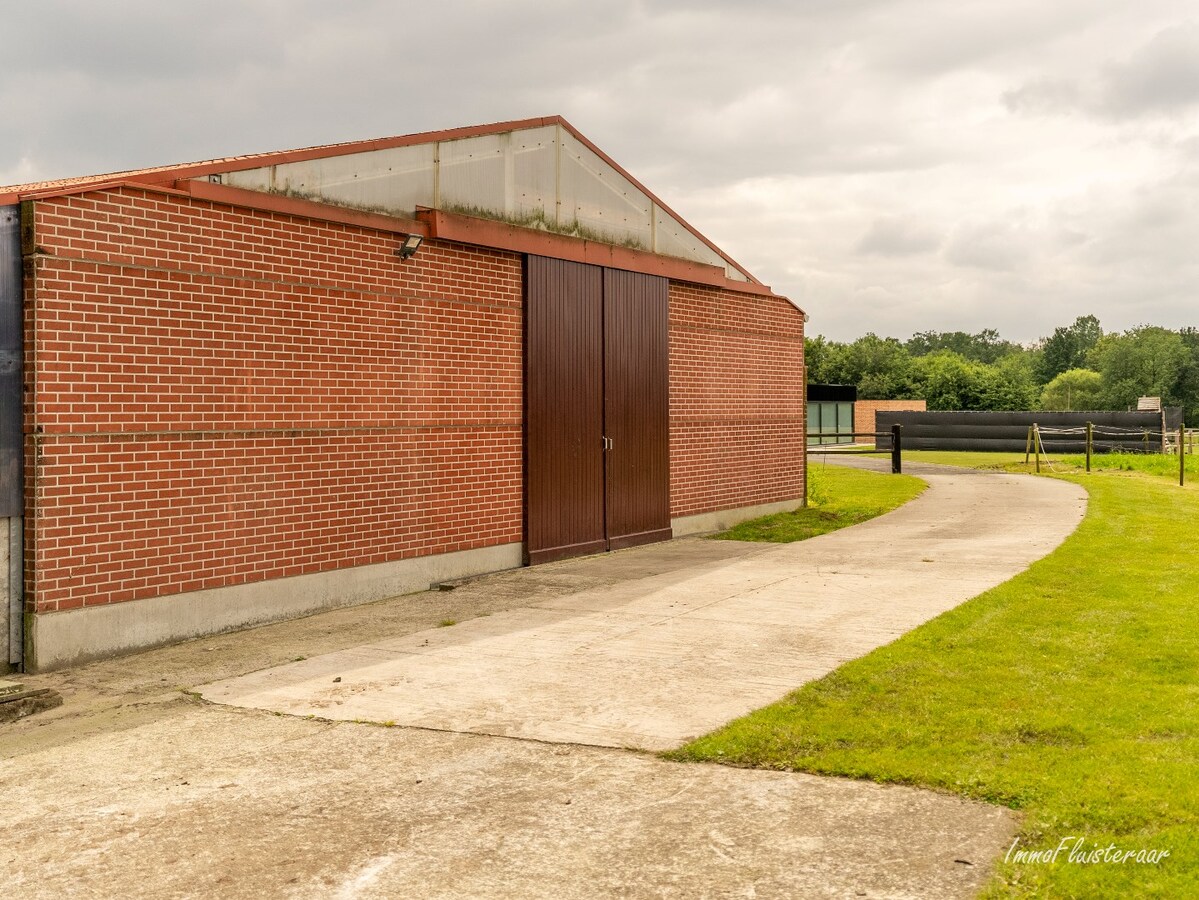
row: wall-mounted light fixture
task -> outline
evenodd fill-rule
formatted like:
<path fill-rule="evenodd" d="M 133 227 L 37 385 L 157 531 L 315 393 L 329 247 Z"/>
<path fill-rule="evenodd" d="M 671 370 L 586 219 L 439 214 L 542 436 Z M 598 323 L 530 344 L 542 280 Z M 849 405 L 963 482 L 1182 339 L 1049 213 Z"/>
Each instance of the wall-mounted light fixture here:
<path fill-rule="evenodd" d="M 395 252 L 398 257 L 402 260 L 406 260 L 415 254 L 421 245 L 423 240 L 422 236 L 418 234 L 408 234 L 401 245 Z"/>

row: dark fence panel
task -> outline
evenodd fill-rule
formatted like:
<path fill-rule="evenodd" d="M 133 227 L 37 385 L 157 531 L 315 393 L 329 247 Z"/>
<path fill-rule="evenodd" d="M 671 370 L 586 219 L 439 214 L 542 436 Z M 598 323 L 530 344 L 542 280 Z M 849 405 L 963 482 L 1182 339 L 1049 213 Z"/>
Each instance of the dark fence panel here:
<path fill-rule="evenodd" d="M 22 516 L 23 510 L 22 472 L 23 448 L 22 405 L 23 287 L 23 271 L 19 206 L 0 206 L 0 517 Z"/>
<path fill-rule="evenodd" d="M 1034 423 L 1040 427 L 1043 448 L 1050 453 L 1081 453 L 1085 451 L 1085 424 L 1090 421 L 1094 427 L 1093 447 L 1098 453 L 1119 450 L 1154 452 L 1162 451 L 1163 414 L 1158 412 L 1122 411 L 1060 412 L 1027 411 L 1015 412 L 899 412 L 877 411 L 874 430 L 887 433 L 895 423 L 903 426 L 903 449 L 971 450 L 1022 452 L 1026 447 L 1029 429 Z M 878 449 L 891 449 L 888 437 L 879 439 Z M 1174 410 L 1166 410 L 1167 423 Z M 1058 433 L 1068 429 L 1077 433 Z"/>

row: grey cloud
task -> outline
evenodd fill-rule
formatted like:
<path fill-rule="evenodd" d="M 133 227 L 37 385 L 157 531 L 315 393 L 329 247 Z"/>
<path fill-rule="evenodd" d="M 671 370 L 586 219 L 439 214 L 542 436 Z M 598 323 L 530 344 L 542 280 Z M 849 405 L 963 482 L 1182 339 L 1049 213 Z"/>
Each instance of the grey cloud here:
<path fill-rule="evenodd" d="M 920 3 L 891 4 L 883 20 L 894 39 L 876 42 L 869 53 L 880 67 L 912 74 L 939 75 L 965 69 L 984 69 L 1000 64 L 1005 57 L 1035 53 L 1061 36 L 1076 30 L 1094 11 L 1088 0 L 1058 0 L 1050 4 L 1037 0 L 1007 0 L 1003 3 L 973 2 L 966 0 L 926 0 Z"/>
<path fill-rule="evenodd" d="M 45 164 L 47 177 L 399 133 L 562 112 L 635 171 L 675 166 L 682 186 L 801 170 L 813 173 L 900 170 L 941 164 L 949 155 L 878 114 L 878 104 L 891 102 L 853 74 L 828 71 L 828 56 L 855 39 L 854 23 L 885 2 L 735 8 L 713 4 L 568 4 L 552 13 L 530 0 L 503 5 L 483 2 L 405 7 L 365 0 L 340 4 L 266 2 L 262 3 L 81 4 L 22 4 L 17 28 L 32 38 L 8 63 L 23 74 L 26 83 L 0 86 L 0 99 L 38 127 L 0 131 L 21 154 Z M 85 128 L 90 138 L 86 146 L 67 138 Z M 121 129 L 104 109 L 122 108 Z"/>
<path fill-rule="evenodd" d="M 1188 22 L 1161 31 L 1122 63 L 1111 65 L 1103 75 L 1101 108 L 1114 116 L 1138 116 L 1149 112 L 1172 111 L 1199 103 L 1199 23 Z"/>
<path fill-rule="evenodd" d="M 1059 114 L 1077 111 L 1085 105 L 1082 89 L 1078 83 L 1063 78 L 1038 78 L 1020 87 L 1003 93 L 1001 98 L 1003 103 L 1010 112 L 1030 114 Z"/>
<path fill-rule="evenodd" d="M 1094 71 L 1073 77 L 1040 76 L 1002 94 L 1002 102 L 1013 113 L 1056 115 L 1080 112 L 1103 118 L 1134 119 L 1157 114 L 1172 114 L 1199 104 L 1199 23 L 1185 22 L 1161 30 L 1121 61 L 1113 61 Z"/>
<path fill-rule="evenodd" d="M 1014 271 L 1031 258 L 1032 252 L 1030 235 L 1003 221 L 959 227 L 951 237 L 945 248 L 945 259 L 953 265 L 985 269 L 1002 272 Z"/>
<path fill-rule="evenodd" d="M 6 42 L 4 64 L 26 72 L 71 71 L 100 75 L 110 82 L 128 79 L 168 79 L 211 73 L 218 68 L 275 55 L 279 44 L 272 38 L 313 11 L 311 2 L 287 3 L 277 0 L 248 4 L 223 0 L 146 3 L 133 0 L 110 0 L 104 3 L 82 3 L 65 0 L 40 0 L 35 4 L 15 4 L 5 11 L 6 33 L 18 39 Z"/>
<path fill-rule="evenodd" d="M 937 250 L 941 243 L 941 237 L 935 230 L 912 218 L 885 217 L 876 219 L 867 231 L 856 244 L 857 253 L 887 256 L 904 256 Z"/>
<path fill-rule="evenodd" d="M 1153 282 L 1160 282 L 1164 276 L 1195 278 L 1199 273 L 1199 261 L 1193 249 L 1195 235 L 1199 233 L 1199 168 L 1188 172 L 1181 172 L 1156 182 L 1139 186 L 1115 206 L 1108 203 L 1100 216 L 1092 211 L 1092 218 L 1098 227 L 1095 239 L 1087 244 L 1081 261 L 1091 268 L 1104 271 L 1121 270 L 1120 276 L 1133 272 L 1149 273 Z"/>
<path fill-rule="evenodd" d="M 18 25 L 29 40 L 3 63 L 13 74 L 0 81 L 0 104 L 8 113 L 0 123 L 0 145 L 37 163 L 39 177 L 55 177 L 380 136 L 559 111 L 530 105 L 527 86 L 546 80 L 547 61 L 529 59 L 528 48 L 514 40 L 502 45 L 515 64 L 460 49 L 482 42 L 481 33 L 502 31 L 502 17 L 517 18 L 521 11 L 484 3 L 467 15 L 436 20 L 427 6 L 410 10 L 381 2 L 320 3 L 275 1 L 254 4 L 228 3 L 22 4 Z M 533 22 L 519 21 L 518 30 L 533 41 L 541 39 Z M 420 33 L 437 33 L 439 41 L 413 40 Z"/>
<path fill-rule="evenodd" d="M 793 13 L 799 9 L 807 16 L 830 16 L 843 17 L 848 10 L 852 12 L 886 7 L 892 0 L 802 0 L 801 4 L 793 0 L 754 0 L 754 2 L 736 7 L 737 13 L 742 16 L 769 15 Z M 646 0 L 640 5 L 647 10 L 671 10 L 688 12 L 698 10 L 727 13 L 731 5 L 725 0 Z"/>
<path fill-rule="evenodd" d="M 1199 135 L 1193 135 L 1177 141 L 1171 144 L 1168 149 L 1176 154 L 1184 166 L 1199 166 Z"/>

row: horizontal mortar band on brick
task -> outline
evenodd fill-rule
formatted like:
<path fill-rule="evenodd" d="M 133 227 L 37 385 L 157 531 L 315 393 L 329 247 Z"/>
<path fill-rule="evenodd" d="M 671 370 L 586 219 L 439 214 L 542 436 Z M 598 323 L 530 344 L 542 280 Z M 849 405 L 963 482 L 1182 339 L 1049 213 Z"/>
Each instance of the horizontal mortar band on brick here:
<path fill-rule="evenodd" d="M 487 274 L 487 291 L 504 293 L 513 304 L 520 305 L 520 255 L 511 252 L 430 241 L 415 260 L 403 264 L 395 257 L 396 236 L 370 228 L 220 206 L 186 197 L 150 197 L 139 191 L 116 191 L 98 195 L 65 197 L 36 204 L 39 248 L 48 252 L 107 257 L 110 261 L 146 265 L 187 266 L 230 276 L 261 276 L 294 278 L 295 273 L 323 272 L 338 283 L 356 282 L 369 291 L 388 291 L 388 285 L 453 282 L 453 291 L 474 294 L 479 284 L 465 279 Z M 104 242 L 90 242 L 72 250 L 72 239 L 58 237 L 63 229 L 97 231 L 105 236 Z"/>
<path fill-rule="evenodd" d="M 39 253 L 29 258 L 36 261 L 47 260 L 91 267 L 110 267 L 120 270 L 140 271 L 151 274 L 196 276 L 235 283 L 242 283 L 266 285 L 275 288 L 301 288 L 312 291 L 330 291 L 341 295 L 381 297 L 402 301 L 414 301 L 452 304 L 489 309 L 511 310 L 513 305 L 502 302 L 488 302 L 445 295 L 423 295 L 416 297 L 404 293 L 373 289 L 355 288 L 340 282 L 310 282 L 298 280 L 276 279 L 213 272 L 201 269 L 178 267 L 154 266 L 57 254 Z"/>
<path fill-rule="evenodd" d="M 374 292 L 272 286 L 226 278 L 173 273 L 156 281 L 157 272 L 84 263 L 47 262 L 39 275 L 37 326 L 30 339 L 36 367 L 38 421 L 49 431 L 181 431 L 345 426 L 357 417 L 372 425 L 507 421 L 520 415 L 522 339 L 520 305 L 474 302 L 453 297 L 387 296 Z"/>
<path fill-rule="evenodd" d="M 671 330 L 682 333 L 689 333 L 697 335 L 715 335 L 724 336 L 735 335 L 758 339 L 764 338 L 779 342 L 793 344 L 801 344 L 803 339 L 798 335 L 788 335 L 765 329 L 734 328 L 730 327 L 724 328 L 712 326 L 695 325 L 693 326 L 680 323 L 671 324 Z"/>
<path fill-rule="evenodd" d="M 91 440 L 96 439 L 123 440 L 144 439 L 149 440 L 165 438 L 192 440 L 205 440 L 237 437 L 352 434 L 429 433 L 442 431 L 522 429 L 523 421 L 501 421 L 497 422 L 472 422 L 440 423 L 433 425 L 326 426 L 200 430 L 122 431 L 106 432 L 82 431 L 43 431 L 30 435 L 36 443 L 54 439 Z"/>
<path fill-rule="evenodd" d="M 692 417 L 681 415 L 673 415 L 670 420 L 672 426 L 676 425 L 681 427 L 696 428 L 708 427 L 724 429 L 735 427 L 755 429 L 783 425 L 801 425 L 804 420 L 803 415 L 794 415 L 763 417 L 759 416 L 748 418 L 742 415 L 731 414 L 724 418 L 703 417 Z"/>

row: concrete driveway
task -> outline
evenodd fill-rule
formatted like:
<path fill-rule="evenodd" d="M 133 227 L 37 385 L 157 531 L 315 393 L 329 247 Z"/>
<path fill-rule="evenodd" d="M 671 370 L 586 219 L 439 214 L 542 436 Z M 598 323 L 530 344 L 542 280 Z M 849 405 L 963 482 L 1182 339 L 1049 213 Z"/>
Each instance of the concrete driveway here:
<path fill-rule="evenodd" d="M 366 721 L 586 745 L 661 750 L 675 747 L 836 668 L 1018 573 L 1058 545 L 1077 525 L 1085 511 L 1085 491 L 1068 482 L 928 467 L 920 473 L 931 485 L 924 495 L 898 510 L 860 526 L 790 545 L 760 545 L 692 539 L 510 572 L 472 581 L 458 590 L 483 594 L 500 592 L 527 598 L 519 608 L 462 623 L 386 640 L 204 686 L 201 696 L 217 703 L 339 720 Z"/>
<path fill-rule="evenodd" d="M 1058 481 L 929 469 L 930 491 L 907 507 L 860 527 L 784 548 L 690 540 L 484 578 L 447 593 L 427 593 L 222 636 L 22 681 L 63 691 L 64 706 L 0 729 L 0 886 L 13 896 L 435 897 L 967 897 L 977 890 L 1015 831 L 1009 811 L 929 791 L 791 774 L 673 763 L 610 746 L 666 747 L 768 701 L 1011 575 L 1064 539 L 1083 514 L 1082 492 Z M 215 678 L 203 691 L 218 706 L 177 690 Z M 422 728 L 380 727 L 337 719 L 363 719 Z"/>

